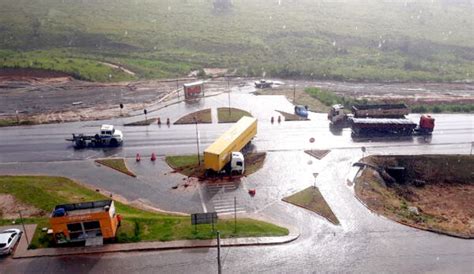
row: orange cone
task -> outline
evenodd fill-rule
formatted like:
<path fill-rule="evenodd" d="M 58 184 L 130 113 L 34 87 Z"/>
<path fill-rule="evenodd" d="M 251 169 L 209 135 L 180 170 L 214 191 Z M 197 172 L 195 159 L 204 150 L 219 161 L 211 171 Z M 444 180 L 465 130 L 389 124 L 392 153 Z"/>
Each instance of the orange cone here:
<path fill-rule="evenodd" d="M 151 161 L 155 161 L 156 160 L 156 156 L 154 152 L 151 154 Z"/>

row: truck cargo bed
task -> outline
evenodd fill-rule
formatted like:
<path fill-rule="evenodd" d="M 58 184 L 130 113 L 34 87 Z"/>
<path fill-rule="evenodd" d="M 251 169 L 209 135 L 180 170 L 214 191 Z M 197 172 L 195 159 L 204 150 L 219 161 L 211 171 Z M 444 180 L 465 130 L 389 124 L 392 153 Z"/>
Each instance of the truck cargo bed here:
<path fill-rule="evenodd" d="M 414 131 L 417 126 L 417 124 L 412 121 L 408 119 L 400 119 L 378 118 L 351 118 L 349 121 L 351 125 L 353 135 L 388 135 L 386 134 L 395 135 L 411 135 Z"/>
<path fill-rule="evenodd" d="M 352 111 L 355 117 L 360 118 L 364 117 L 383 118 L 401 118 L 410 113 L 410 110 L 407 105 L 403 104 L 375 104 L 373 105 L 355 105 L 352 107 Z"/>

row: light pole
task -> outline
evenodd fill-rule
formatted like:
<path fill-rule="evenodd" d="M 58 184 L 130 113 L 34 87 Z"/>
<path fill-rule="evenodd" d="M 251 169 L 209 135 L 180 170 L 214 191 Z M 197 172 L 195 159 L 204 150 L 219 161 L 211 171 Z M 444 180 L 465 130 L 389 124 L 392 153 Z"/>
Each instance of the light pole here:
<path fill-rule="evenodd" d="M 230 87 L 229 78 L 227 78 L 227 83 L 228 95 L 228 99 L 229 107 L 228 106 L 229 113 L 229 117 L 231 113 L 231 109 L 230 105 L 231 107 L 230 98 Z"/>
<path fill-rule="evenodd" d="M 193 117 L 194 123 L 195 123 L 196 133 L 196 140 L 197 150 L 198 162 L 199 167 L 200 165 L 200 158 L 199 143 L 199 139 L 198 130 L 197 121 L 195 117 Z"/>
<path fill-rule="evenodd" d="M 296 93 L 295 82 L 295 78 L 293 81 L 293 104 L 296 104 Z"/>

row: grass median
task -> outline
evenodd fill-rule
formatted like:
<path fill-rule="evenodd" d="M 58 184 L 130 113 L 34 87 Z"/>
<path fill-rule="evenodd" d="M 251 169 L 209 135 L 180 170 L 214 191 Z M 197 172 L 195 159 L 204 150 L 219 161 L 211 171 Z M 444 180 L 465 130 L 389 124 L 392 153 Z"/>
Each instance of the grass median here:
<path fill-rule="evenodd" d="M 182 117 L 175 122 L 174 123 L 175 125 L 182 124 L 194 124 L 195 122 L 200 123 L 212 123 L 211 110 L 212 109 L 203 109 L 205 110 L 200 110 L 186 115 Z"/>
<path fill-rule="evenodd" d="M 10 206 L 34 208 L 36 212 L 35 216 L 29 215 L 24 216 L 24 223 L 33 223 L 38 225 L 34 237 L 30 235 L 31 243 L 30 248 L 39 248 L 50 247 L 52 244 L 45 232 L 41 231 L 43 227 L 48 227 L 48 215 L 56 205 L 61 204 L 100 200 L 109 198 L 98 192 L 78 184 L 68 178 L 60 177 L 36 176 L 0 176 L 0 194 L 11 195 L 15 198 L 15 202 Z M 164 241 L 179 240 L 210 239 L 215 237 L 208 225 L 200 225 L 196 232 L 191 223 L 190 217 L 154 212 L 140 209 L 115 200 L 116 212 L 123 216 L 122 226 L 118 229 L 116 241 L 120 243 L 146 241 Z M 219 219 L 216 228 L 222 232 L 222 237 L 240 237 L 281 236 L 288 234 L 288 229 L 264 222 L 250 219 L 237 219 L 237 231 L 234 231 L 234 220 L 223 220 Z M 0 224 L 4 225 L 21 222 L 18 218 L 4 218 L 2 213 L 16 209 L 0 208 L 2 212 L 0 219 Z"/>
<path fill-rule="evenodd" d="M 101 159 L 95 160 L 95 162 L 113 169 L 130 176 L 132 177 L 136 177 L 136 173 L 135 175 L 132 171 L 130 171 L 126 165 L 125 160 L 122 158 L 113 158 L 111 159 Z"/>
<path fill-rule="evenodd" d="M 201 178 L 205 175 L 204 160 L 202 155 L 201 158 L 201 163 L 202 164 L 198 165 L 198 159 L 197 155 L 179 155 L 175 156 L 166 156 L 165 160 L 171 168 L 180 173 L 186 176 L 197 177 Z M 245 170 L 244 175 L 248 176 L 262 168 L 266 157 L 266 153 L 262 153 L 249 153 L 245 155 Z"/>
<path fill-rule="evenodd" d="M 287 202 L 314 212 L 325 218 L 332 223 L 338 225 L 339 221 L 327 203 L 317 187 L 312 186 L 290 196 L 283 198 L 283 201 Z"/>
<path fill-rule="evenodd" d="M 231 123 L 236 122 L 241 118 L 244 116 L 253 117 L 250 113 L 244 110 L 239 109 L 235 108 L 231 108 L 223 107 L 224 108 L 219 108 L 217 109 L 218 117 L 218 122 L 221 123 Z"/>

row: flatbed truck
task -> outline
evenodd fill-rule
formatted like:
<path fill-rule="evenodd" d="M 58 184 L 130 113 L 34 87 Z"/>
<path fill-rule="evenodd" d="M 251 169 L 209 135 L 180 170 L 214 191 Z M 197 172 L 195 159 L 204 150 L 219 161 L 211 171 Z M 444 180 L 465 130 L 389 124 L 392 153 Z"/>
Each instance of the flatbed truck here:
<path fill-rule="evenodd" d="M 101 126 L 99 133 L 92 135 L 82 134 L 84 133 L 75 134 L 73 133 L 71 138 L 66 139 L 66 141 L 71 141 L 74 147 L 78 149 L 88 147 L 95 147 L 102 146 L 115 147 L 120 146 L 123 142 L 123 133 L 119 130 L 115 129 L 113 125 L 105 125 L 105 124 Z"/>

